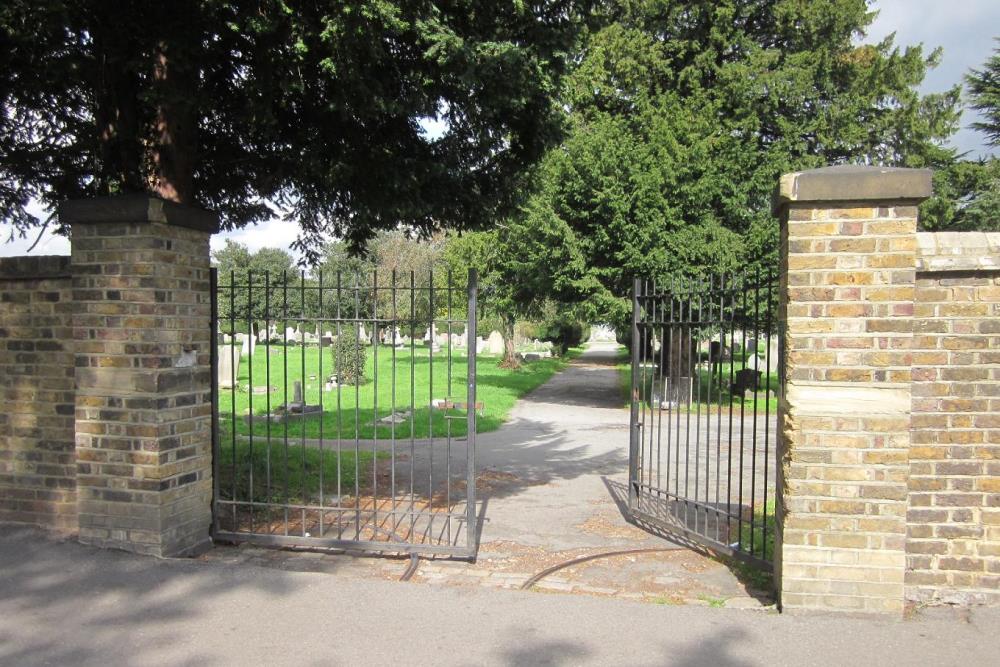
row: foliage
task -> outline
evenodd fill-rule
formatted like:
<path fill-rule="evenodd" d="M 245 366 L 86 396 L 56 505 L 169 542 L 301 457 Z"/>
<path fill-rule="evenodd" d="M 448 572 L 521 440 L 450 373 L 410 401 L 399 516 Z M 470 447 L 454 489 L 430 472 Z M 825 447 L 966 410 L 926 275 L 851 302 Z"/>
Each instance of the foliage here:
<path fill-rule="evenodd" d="M 927 69 L 938 64 L 939 52 L 926 55 L 920 47 L 896 48 L 891 37 L 877 44 L 856 43 L 873 16 L 864 0 L 703 0 L 689 3 L 614 2 L 607 5 L 607 23 L 589 35 L 574 71 L 567 78 L 563 96 L 570 113 L 569 134 L 560 146 L 550 151 L 538 169 L 538 186 L 520 216 L 530 230 L 557 229 L 557 248 L 545 247 L 542 258 L 565 258 L 542 266 L 550 274 L 531 281 L 547 288 L 561 285 L 589 307 L 591 321 L 607 321 L 620 328 L 627 322 L 631 281 L 638 274 L 662 281 L 677 276 L 699 276 L 741 268 L 769 270 L 777 265 L 778 226 L 770 211 L 770 196 L 780 173 L 830 164 L 856 162 L 913 167 L 938 167 L 950 164 L 955 156 L 941 144 L 957 128 L 959 88 L 923 97 L 916 91 Z"/>
<path fill-rule="evenodd" d="M 1000 159 L 994 158 L 978 160 L 961 160 L 935 171 L 933 185 L 934 195 L 921 205 L 919 219 L 922 228 L 929 231 L 968 231 L 972 230 L 987 231 L 1000 231 Z"/>
<path fill-rule="evenodd" d="M 248 322 L 257 326 L 268 324 L 267 320 L 273 320 L 276 313 L 282 313 L 286 310 L 294 314 L 299 312 L 299 290 L 292 288 L 300 278 L 300 273 L 292 269 L 293 259 L 285 250 L 264 247 L 252 253 L 246 245 L 227 239 L 225 246 L 213 254 L 213 259 L 218 271 L 218 283 L 222 288 L 218 300 L 218 311 L 220 323 L 228 331 L 231 322 L 238 331 L 246 330 Z M 290 291 L 291 299 L 287 299 Z"/>
<path fill-rule="evenodd" d="M 589 3 L 560 0 L 510 4 L 483 0 L 455 3 L 354 0 L 336 3 L 271 0 L 249 3 L 226 0 L 179 0 L 159 3 L 10 0 L 0 8 L 0 106 L 0 218 L 22 231 L 38 223 L 25 209 L 33 198 L 51 206 L 65 199 L 129 192 L 151 192 L 177 202 L 195 202 L 219 211 L 227 229 L 284 214 L 302 227 L 296 246 L 311 263 L 319 258 L 323 232 L 329 232 L 359 251 L 373 231 L 405 225 L 422 233 L 497 219 L 512 208 L 523 172 L 559 134 L 560 110 L 552 98 Z M 437 119 L 446 128 L 440 136 L 429 136 L 421 121 Z"/>
<path fill-rule="evenodd" d="M 525 336 L 554 343 L 558 356 L 564 356 L 570 348 L 580 346 L 589 336 L 589 326 L 578 318 L 576 310 L 548 299 L 543 305 L 541 310 L 542 318 L 523 331 Z"/>
<path fill-rule="evenodd" d="M 331 348 L 334 370 L 339 385 L 355 385 L 360 384 L 364 381 L 368 346 L 361 340 L 358 325 L 348 325 L 340 328 Z"/>
<path fill-rule="evenodd" d="M 972 108 L 980 111 L 985 120 L 973 122 L 972 126 L 986 134 L 989 144 L 995 146 L 1000 146 L 1000 48 L 994 50 L 993 55 L 987 60 L 982 69 L 971 71 L 966 78 Z"/>
<path fill-rule="evenodd" d="M 469 233 L 449 238 L 444 260 L 454 272 L 464 271 L 470 266 L 480 270 L 481 300 L 484 313 L 496 320 L 505 340 L 505 354 L 500 364 L 513 369 L 518 366 L 514 346 L 514 327 L 517 320 L 538 318 L 546 299 L 561 300 L 586 288 L 577 281 L 586 280 L 585 259 L 565 224 L 556 216 L 540 211 L 537 216 L 513 217 L 489 232 Z"/>

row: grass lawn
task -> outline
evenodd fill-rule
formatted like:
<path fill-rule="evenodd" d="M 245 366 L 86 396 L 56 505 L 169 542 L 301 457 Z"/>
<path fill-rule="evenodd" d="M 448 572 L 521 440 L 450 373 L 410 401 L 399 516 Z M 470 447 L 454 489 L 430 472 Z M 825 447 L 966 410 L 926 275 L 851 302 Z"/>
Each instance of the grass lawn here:
<path fill-rule="evenodd" d="M 768 499 L 766 503 L 758 503 L 753 509 L 753 523 L 748 521 L 740 524 L 740 530 L 739 539 L 742 549 L 755 556 L 769 561 L 773 560 L 775 542 L 776 502 L 771 491 L 772 497 Z"/>
<path fill-rule="evenodd" d="M 448 399 L 465 403 L 467 393 L 467 356 L 453 349 L 450 368 L 446 349 L 432 354 L 427 347 L 399 350 L 388 346 L 368 347 L 365 380 L 360 386 L 341 386 L 326 392 L 323 380 L 332 373 L 332 356 L 328 348 L 308 347 L 271 345 L 270 353 L 265 345 L 257 345 L 251 365 L 245 357 L 240 362 L 237 389 L 219 389 L 220 427 L 232 430 L 234 420 L 237 435 L 249 435 L 251 427 L 244 416 L 250 413 L 261 416 L 292 399 L 294 381 L 302 382 L 305 403 L 322 406 L 322 412 L 294 418 L 280 423 L 257 419 L 252 426 L 254 435 L 273 440 L 300 438 L 349 439 L 389 438 L 394 434 L 396 438 L 439 436 L 464 436 L 467 428 L 464 410 L 431 408 L 431 399 Z M 478 355 L 476 364 L 477 382 L 477 402 L 483 406 L 477 421 L 477 433 L 496 430 L 506 418 L 517 399 L 545 382 L 581 350 L 573 350 L 564 358 L 527 362 L 517 371 L 498 368 L 499 356 Z M 397 424 L 374 423 L 394 412 L 406 414 Z M 251 394 L 250 386 L 271 389 L 268 393 Z"/>
<path fill-rule="evenodd" d="M 356 481 L 362 488 L 371 477 L 375 459 L 371 452 L 342 451 L 339 457 L 336 452 L 298 445 L 291 441 L 286 449 L 282 441 L 272 441 L 270 445 L 262 441 L 255 441 L 251 450 L 251 444 L 245 440 L 231 438 L 231 434 L 224 434 L 221 440 L 219 463 L 219 490 L 222 498 L 268 503 L 297 502 L 318 502 L 321 488 L 326 496 L 336 496 L 345 493 L 354 494 Z M 387 454 L 380 452 L 378 458 L 385 458 Z"/>

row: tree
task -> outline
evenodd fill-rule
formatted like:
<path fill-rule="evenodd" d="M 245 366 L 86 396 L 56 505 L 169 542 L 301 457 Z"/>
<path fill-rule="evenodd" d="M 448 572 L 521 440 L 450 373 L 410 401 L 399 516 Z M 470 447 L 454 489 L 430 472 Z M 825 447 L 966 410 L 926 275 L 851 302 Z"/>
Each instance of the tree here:
<path fill-rule="evenodd" d="M 454 3 L 353 0 L 345 2 L 186 0 L 159 3 L 50 0 L 8 0 L 0 11 L 0 218 L 22 233 L 39 222 L 25 209 L 33 198 L 52 206 L 63 199 L 146 191 L 173 201 L 199 204 L 219 211 L 226 229 L 284 214 L 302 227 L 295 246 L 310 264 L 319 260 L 324 231 L 347 241 L 353 251 L 359 251 L 374 231 L 404 224 L 421 233 L 497 219 L 512 208 L 524 167 L 534 162 L 557 136 L 561 113 L 552 98 L 587 4 L 560 0 L 508 4 L 482 0 Z M 420 121 L 437 118 L 447 124 L 442 137 L 429 137 Z"/>
<path fill-rule="evenodd" d="M 919 221 L 922 229 L 930 231 L 995 231 L 1000 229 L 1000 159 L 991 158 L 975 160 L 960 160 L 934 172 L 933 196 L 921 204 Z"/>
<path fill-rule="evenodd" d="M 261 323 L 276 323 L 279 314 L 287 313 L 293 318 L 300 314 L 300 300 L 295 285 L 301 281 L 300 272 L 293 269 L 293 259 L 286 251 L 275 248 L 262 248 L 252 253 L 246 245 L 227 239 L 224 248 L 214 253 L 213 258 L 218 271 L 219 296 L 217 305 L 220 323 L 228 330 L 230 322 L 235 330 L 242 330 L 245 326 L 255 336 Z"/>
<path fill-rule="evenodd" d="M 589 288 L 579 280 L 588 281 L 584 256 L 564 222 L 544 209 L 535 210 L 528 208 L 525 215 L 508 220 L 489 232 L 468 233 L 450 238 L 445 248 L 444 261 L 456 275 L 464 274 L 470 266 L 480 271 L 480 302 L 483 309 L 498 321 L 505 344 L 505 354 L 499 365 L 508 368 L 519 368 L 515 347 L 515 326 L 518 320 L 539 317 L 547 300 L 556 301 L 584 292 Z"/>
<path fill-rule="evenodd" d="M 942 167 L 954 162 L 954 153 L 942 144 L 957 126 L 959 89 L 922 97 L 916 90 L 927 69 L 937 64 L 940 52 L 925 55 L 920 47 L 897 48 L 891 37 L 877 44 L 856 43 L 873 16 L 864 0 L 702 0 L 680 3 L 650 1 L 607 3 L 607 24 L 588 35 L 576 67 L 566 78 L 563 98 L 570 114 L 568 137 L 541 162 L 539 183 L 522 215 L 526 219 L 553 218 L 566 232 L 561 243 L 582 253 L 585 275 L 574 278 L 578 298 L 589 301 L 596 318 L 624 327 L 630 310 L 628 296 L 634 275 L 662 281 L 730 270 L 769 271 L 777 266 L 778 226 L 770 211 L 771 195 L 780 173 L 830 164 L 853 162 L 913 167 Z"/>
<path fill-rule="evenodd" d="M 986 134 L 988 143 L 993 146 L 1000 146 L 1000 49 L 998 47 L 980 70 L 973 69 L 966 77 L 972 108 L 980 111 L 985 120 L 973 122 L 972 126 Z"/>

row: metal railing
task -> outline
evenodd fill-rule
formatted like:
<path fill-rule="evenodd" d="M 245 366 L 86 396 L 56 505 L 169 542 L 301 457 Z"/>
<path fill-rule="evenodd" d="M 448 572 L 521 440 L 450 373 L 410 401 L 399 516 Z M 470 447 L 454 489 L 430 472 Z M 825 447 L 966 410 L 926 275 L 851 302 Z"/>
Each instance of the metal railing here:
<path fill-rule="evenodd" d="M 704 544 L 717 551 L 769 566 L 773 556 L 775 503 L 776 427 L 777 402 L 782 388 L 783 353 L 776 314 L 777 285 L 774 276 L 750 276 L 744 274 L 674 282 L 664 285 L 636 278 L 633 299 L 629 506 L 634 518 L 657 529 Z"/>
<path fill-rule="evenodd" d="M 387 552 L 442 554 L 473 558 L 477 549 L 475 472 L 476 394 L 476 323 L 477 275 L 473 269 L 460 284 L 450 273 L 332 274 L 228 272 L 219 276 L 213 269 L 213 374 L 214 536 L 221 540 Z"/>

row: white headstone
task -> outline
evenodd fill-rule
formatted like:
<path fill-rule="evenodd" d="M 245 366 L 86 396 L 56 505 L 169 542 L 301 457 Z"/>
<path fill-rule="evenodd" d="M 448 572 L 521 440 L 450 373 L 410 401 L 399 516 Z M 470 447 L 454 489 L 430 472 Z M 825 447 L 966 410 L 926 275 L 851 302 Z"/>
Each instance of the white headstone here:
<path fill-rule="evenodd" d="M 231 345 L 223 345 L 218 347 L 218 385 L 220 389 L 231 389 L 236 385 L 240 360 L 240 356 L 234 353 L 234 347 Z"/>
<path fill-rule="evenodd" d="M 251 349 L 251 342 L 252 336 L 243 334 L 237 334 L 237 338 L 241 340 L 241 356 L 249 356 L 252 354 Z"/>
<path fill-rule="evenodd" d="M 489 335 L 487 341 L 487 353 L 492 355 L 504 353 L 504 341 L 503 337 L 499 332 L 494 330 Z"/>

